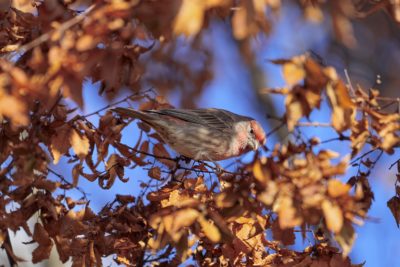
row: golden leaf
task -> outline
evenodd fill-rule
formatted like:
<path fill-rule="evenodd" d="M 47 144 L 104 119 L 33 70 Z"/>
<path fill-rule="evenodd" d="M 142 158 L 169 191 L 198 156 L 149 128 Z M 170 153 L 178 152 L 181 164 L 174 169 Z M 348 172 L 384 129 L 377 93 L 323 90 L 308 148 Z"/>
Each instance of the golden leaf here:
<path fill-rule="evenodd" d="M 328 183 L 328 193 L 331 197 L 335 198 L 343 195 L 347 195 L 350 189 L 351 188 L 349 184 L 344 183 L 336 179 L 330 179 Z"/>
<path fill-rule="evenodd" d="M 88 35 L 84 35 L 78 39 L 76 43 L 76 49 L 79 51 L 85 51 L 91 49 L 95 47 L 97 43 L 93 36 Z"/>
<path fill-rule="evenodd" d="M 174 242 L 178 242 L 180 238 L 184 232 L 182 231 L 184 227 L 190 226 L 196 221 L 200 214 L 197 210 L 189 208 L 183 209 L 167 215 L 162 217 L 160 222 L 161 222 L 164 227 L 166 232 L 169 234 Z M 157 216 L 150 220 L 150 225 L 155 229 L 157 229 Z"/>
<path fill-rule="evenodd" d="M 301 96 L 301 91 L 298 89 L 293 89 L 289 94 L 285 100 L 286 112 L 287 128 L 288 126 L 289 131 L 293 131 L 293 130 L 300 118 L 301 118 L 309 113 L 310 111 L 304 99 L 300 98 Z"/>
<path fill-rule="evenodd" d="M 301 224 L 302 222 L 302 218 L 297 216 L 297 211 L 293 205 L 293 201 L 291 197 L 289 196 L 279 196 L 274 205 L 273 209 L 274 211 L 278 211 L 279 221 L 280 228 L 283 229 L 292 228 Z"/>
<path fill-rule="evenodd" d="M 313 23 L 321 23 L 323 20 L 323 14 L 322 10 L 318 7 L 311 4 L 312 5 L 308 5 L 305 7 L 304 14 L 305 18 Z"/>
<path fill-rule="evenodd" d="M 350 128 L 354 120 L 355 113 L 354 108 L 355 106 L 350 97 L 348 90 L 342 81 L 338 80 L 333 86 L 330 82 L 327 86 L 326 90 L 329 101 L 333 111 L 332 112 L 331 120 L 333 126 L 336 131 L 341 132 L 345 130 Z"/>
<path fill-rule="evenodd" d="M 201 216 L 198 217 L 198 221 L 201 226 L 204 233 L 207 237 L 211 241 L 215 243 L 219 242 L 221 239 L 221 234 L 219 230 L 214 224 L 209 222 L 205 217 L 201 215 Z"/>
<path fill-rule="evenodd" d="M 286 82 L 289 86 L 293 86 L 301 81 L 305 78 L 306 73 L 302 64 L 297 64 L 293 62 L 288 62 L 283 65 L 283 76 Z"/>
<path fill-rule="evenodd" d="M 73 149 L 76 155 L 81 159 L 82 159 L 88 154 L 90 146 L 89 141 L 89 139 L 84 135 L 82 135 L 75 130 L 72 130 L 72 133 L 70 141 Z"/>
<path fill-rule="evenodd" d="M 343 222 L 344 220 L 342 211 L 339 206 L 326 199 L 322 202 L 322 208 L 326 222 L 328 229 L 336 233 L 340 232 L 343 226 Z"/>
<path fill-rule="evenodd" d="M 271 178 L 271 174 L 269 170 L 267 169 L 266 165 L 262 165 L 262 163 L 258 160 L 254 163 L 253 168 L 253 173 L 255 178 L 260 182 L 264 184 L 266 184 Z"/>
<path fill-rule="evenodd" d="M 232 18 L 232 24 L 234 37 L 239 40 L 241 40 L 245 38 L 249 35 L 249 31 L 247 21 L 248 17 L 247 15 L 247 11 L 242 5 L 239 9 L 235 10 L 235 11 Z"/>
<path fill-rule="evenodd" d="M 197 34 L 200 30 L 203 24 L 204 15 L 205 9 L 205 1 L 201 0 L 183 0 L 178 13 L 174 21 L 173 26 L 173 30 L 176 35 L 183 34 L 187 36 L 193 35 Z"/>

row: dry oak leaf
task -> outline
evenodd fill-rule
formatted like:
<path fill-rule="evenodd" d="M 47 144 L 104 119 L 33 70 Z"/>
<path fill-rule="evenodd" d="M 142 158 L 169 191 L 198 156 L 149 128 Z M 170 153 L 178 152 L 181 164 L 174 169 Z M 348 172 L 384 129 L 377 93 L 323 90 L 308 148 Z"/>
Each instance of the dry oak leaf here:
<path fill-rule="evenodd" d="M 282 70 L 284 79 L 289 86 L 292 86 L 298 83 L 304 79 L 306 75 L 306 73 L 303 64 L 305 59 L 304 55 L 299 57 L 295 57 L 291 60 L 283 65 Z"/>
<path fill-rule="evenodd" d="M 331 197 L 335 198 L 341 196 L 346 195 L 348 194 L 351 187 L 350 185 L 346 183 L 342 183 L 341 181 L 334 179 L 332 179 L 328 181 L 328 193 Z"/>
<path fill-rule="evenodd" d="M 333 110 L 331 118 L 332 124 L 335 130 L 339 132 L 343 132 L 345 130 L 350 128 L 354 122 L 355 114 L 355 105 L 352 100 L 350 96 L 347 88 L 341 80 L 336 80 L 338 81 L 333 81 L 327 85 L 326 90 L 329 101 Z"/>
<path fill-rule="evenodd" d="M 216 224 L 212 223 L 203 216 L 201 214 L 198 218 L 198 221 L 204 233 L 207 237 L 211 241 L 215 243 L 220 241 L 221 239 L 221 234 L 219 230 L 215 225 Z"/>
<path fill-rule="evenodd" d="M 308 116 L 311 112 L 311 108 L 309 104 L 307 95 L 308 89 L 300 86 L 295 86 L 289 93 L 285 100 L 286 113 L 287 125 L 289 131 L 293 131 L 298 121 L 304 116 Z"/>
<path fill-rule="evenodd" d="M 78 155 L 79 158 L 82 159 L 89 153 L 90 143 L 89 145 L 89 140 L 85 135 L 81 135 L 80 133 L 75 130 L 72 130 L 72 134 L 70 138 L 70 141 L 73 149 L 76 155 Z"/>
<path fill-rule="evenodd" d="M 149 178 L 150 177 L 154 179 L 159 180 L 161 179 L 161 169 L 157 166 L 153 167 L 148 171 Z"/>
<path fill-rule="evenodd" d="M 293 227 L 301 225 L 303 221 L 303 219 L 297 215 L 297 211 L 295 207 L 293 205 L 293 201 L 291 197 L 289 196 L 284 195 L 280 195 L 276 201 L 275 202 L 273 207 L 273 211 L 277 211 L 278 212 L 279 222 L 281 229 L 293 228 Z"/>
<path fill-rule="evenodd" d="M 24 103 L 16 97 L 3 93 L 2 88 L 0 88 L 0 122 L 2 121 L 2 117 L 4 116 L 10 118 L 11 122 L 13 126 L 24 126 L 28 125 L 29 121 L 29 119 L 26 112 L 26 107 Z"/>
<path fill-rule="evenodd" d="M 183 34 L 187 36 L 194 35 L 198 33 L 203 25 L 205 11 L 210 8 L 222 5 L 230 2 L 226 0 L 183 0 L 180 7 L 177 15 L 175 18 L 173 25 L 173 30 L 176 35 Z"/>
<path fill-rule="evenodd" d="M 157 229 L 158 235 L 163 235 L 164 229 L 170 236 L 173 242 L 178 242 L 181 237 L 185 232 L 184 228 L 192 225 L 198 218 L 200 214 L 197 210 L 189 208 L 185 209 L 182 209 L 163 216 L 159 214 L 153 215 L 150 219 L 150 225 L 153 229 Z"/>
<path fill-rule="evenodd" d="M 177 189 L 178 190 L 173 190 L 169 195 L 168 199 L 165 199 L 161 200 L 161 204 L 162 208 L 170 206 L 175 207 L 195 207 L 199 204 L 198 201 L 190 196 L 187 191 L 181 191 Z"/>
<path fill-rule="evenodd" d="M 397 226 L 398 227 L 399 227 L 400 221 L 400 198 L 397 196 L 393 196 L 387 203 L 387 205 L 392 213 L 393 216 L 396 222 Z"/>
<path fill-rule="evenodd" d="M 340 232 L 343 226 L 344 217 L 343 219 L 343 213 L 339 206 L 326 199 L 322 202 L 322 208 L 328 229 L 336 233 Z"/>
<path fill-rule="evenodd" d="M 47 232 L 41 224 L 37 223 L 36 222 L 34 230 L 33 239 L 33 240 L 37 242 L 39 245 L 32 253 L 32 261 L 33 263 L 37 263 L 45 259 L 48 259 L 50 255 L 50 252 L 52 248 L 53 244 Z"/>
<path fill-rule="evenodd" d="M 52 154 L 53 158 L 53 163 L 56 164 L 58 163 L 62 155 L 66 154 L 71 146 L 70 141 L 71 132 L 71 128 L 69 125 L 65 124 L 57 128 L 57 129 L 55 133 L 52 137 L 50 143 L 50 150 Z"/>

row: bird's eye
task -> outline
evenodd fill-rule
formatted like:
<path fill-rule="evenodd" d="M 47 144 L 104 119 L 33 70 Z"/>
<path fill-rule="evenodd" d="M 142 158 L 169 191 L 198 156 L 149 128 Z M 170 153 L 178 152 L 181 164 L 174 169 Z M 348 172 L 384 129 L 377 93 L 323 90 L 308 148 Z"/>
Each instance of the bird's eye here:
<path fill-rule="evenodd" d="M 250 128 L 250 134 L 254 134 L 254 132 L 253 128 Z"/>

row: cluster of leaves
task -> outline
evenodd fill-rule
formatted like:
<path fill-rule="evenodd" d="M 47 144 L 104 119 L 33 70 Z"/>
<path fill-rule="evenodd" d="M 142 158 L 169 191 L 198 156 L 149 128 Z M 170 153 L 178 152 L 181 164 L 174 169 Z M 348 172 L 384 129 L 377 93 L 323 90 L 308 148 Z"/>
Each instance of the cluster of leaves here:
<path fill-rule="evenodd" d="M 264 10 L 279 11 L 280 0 L 252 1 L 208 0 L 160 1 L 112 0 L 92 2 L 84 12 L 76 11 L 83 4 L 78 1 L 14 1 L 2 8 L 0 34 L 0 126 L 0 242 L 12 264 L 24 259 L 15 253 L 11 244 L 11 232 L 24 231 L 38 244 L 32 255 L 32 262 L 39 262 L 49 257 L 51 249 L 55 247 L 62 262 L 72 259 L 74 266 L 102 265 L 102 258 L 112 254 L 116 262 L 130 266 L 153 264 L 176 265 L 190 257 L 201 266 L 294 266 L 352 266 L 347 256 L 355 238 L 353 223 L 362 223 L 372 202 L 373 194 L 367 179 L 378 158 L 373 160 L 366 157 L 374 152 L 391 154 L 399 143 L 399 114 L 384 113 L 378 93 L 372 89 L 367 95 L 360 87 L 355 90 L 342 82 L 332 68 L 321 66 L 306 56 L 274 62 L 282 65 L 288 88 L 269 91 L 286 95 L 286 116 L 278 119 L 299 137 L 297 141 L 279 145 L 266 155 L 256 155 L 251 163 L 238 162 L 234 172 L 228 171 L 216 172 L 216 168 L 204 162 L 197 162 L 190 168 L 182 166 L 180 159 L 172 158 L 159 137 L 143 124 L 138 124 L 141 134 L 133 147 L 121 142 L 121 132 L 129 122 L 103 110 L 118 104 L 139 104 L 141 109 L 171 107 L 166 100 L 147 91 L 138 91 L 142 84 L 151 83 L 161 91 L 180 90 L 193 96 L 184 105 L 193 106 L 205 83 L 211 79 L 211 54 L 202 46 L 201 33 L 214 18 L 230 20 L 234 38 L 244 43 L 260 32 L 268 32 L 272 26 Z M 303 140 L 297 130 L 302 117 L 306 117 L 320 105 L 325 95 L 332 108 L 331 127 L 339 133 L 336 141 L 351 141 L 351 159 L 345 158 L 334 164 L 335 152 L 320 149 L 318 139 Z M 150 181 L 139 185 L 143 190 L 139 196 L 119 195 L 98 213 L 93 212 L 83 189 L 78 187 L 79 178 L 97 182 L 102 189 L 110 189 L 116 180 L 127 182 L 125 168 L 147 168 Z M 67 99 L 83 108 L 83 81 L 100 82 L 99 93 L 112 98 L 123 89 L 134 91 L 129 96 L 92 114 L 78 115 Z M 334 1 L 338 37 L 354 15 L 344 12 L 349 1 Z M 202 52 L 181 58 L 172 56 L 180 46 L 180 34 L 194 37 L 190 43 L 192 51 Z M 316 1 L 300 1 L 308 18 L 318 19 L 322 12 Z M 398 224 L 400 220 L 400 189 L 396 185 L 396 196 L 387 202 Z M 296 232 L 313 241 L 299 252 L 287 247 L 295 242 Z M 71 167 L 70 173 L 59 174 L 51 168 L 64 159 Z M 357 165 L 359 171 L 344 184 L 336 176 L 346 176 L 349 165 Z M 187 60 L 197 56 L 203 58 L 204 68 L 193 68 Z M 73 199 L 68 193 L 76 188 L 84 193 L 83 199 Z M 333 234 L 341 249 L 334 245 L 329 233 Z M 33 226 L 28 223 L 35 213 L 37 218 Z M 359 155 L 366 146 L 373 152 Z M 395 9 L 395 4 L 388 3 L 383 7 Z M 98 122 L 88 119 L 96 114 Z M 271 232 L 273 241 L 266 237 Z"/>

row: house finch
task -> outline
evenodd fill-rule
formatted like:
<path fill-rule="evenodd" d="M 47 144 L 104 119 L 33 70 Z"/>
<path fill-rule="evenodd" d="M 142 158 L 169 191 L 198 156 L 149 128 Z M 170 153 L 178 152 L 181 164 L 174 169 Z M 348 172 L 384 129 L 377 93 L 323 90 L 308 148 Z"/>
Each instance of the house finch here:
<path fill-rule="evenodd" d="M 170 147 L 183 156 L 197 160 L 217 161 L 241 155 L 251 150 L 257 150 L 260 145 L 264 145 L 266 140 L 266 135 L 260 124 L 255 120 L 249 117 L 242 116 L 225 110 L 212 108 L 208 109 L 170 109 L 138 111 L 132 109 L 119 107 L 112 110 L 120 115 L 139 119 L 151 126 Z"/>

